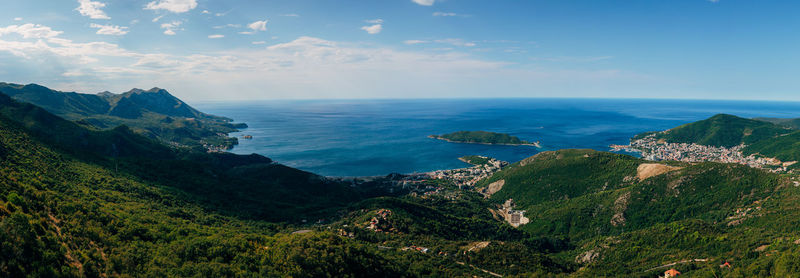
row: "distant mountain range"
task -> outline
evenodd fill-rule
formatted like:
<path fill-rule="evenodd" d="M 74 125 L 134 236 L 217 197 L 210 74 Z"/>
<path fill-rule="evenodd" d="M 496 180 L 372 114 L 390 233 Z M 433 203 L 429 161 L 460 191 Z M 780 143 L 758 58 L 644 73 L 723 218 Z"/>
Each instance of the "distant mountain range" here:
<path fill-rule="evenodd" d="M 153 88 L 149 90 L 135 89 L 119 94 L 104 92 L 96 94 L 87 94 L 57 91 L 35 84 L 22 85 L 7 83 L 0 83 L 0 91 L 12 98 L 39 106 L 54 114 L 85 125 L 100 129 L 113 128 L 124 124 L 136 132 L 151 138 L 156 138 L 175 145 L 195 147 L 203 146 L 209 149 L 228 149 L 237 143 L 237 139 L 226 135 L 247 126 L 243 124 L 233 124 L 232 119 L 203 113 L 193 108 L 163 89 Z"/>

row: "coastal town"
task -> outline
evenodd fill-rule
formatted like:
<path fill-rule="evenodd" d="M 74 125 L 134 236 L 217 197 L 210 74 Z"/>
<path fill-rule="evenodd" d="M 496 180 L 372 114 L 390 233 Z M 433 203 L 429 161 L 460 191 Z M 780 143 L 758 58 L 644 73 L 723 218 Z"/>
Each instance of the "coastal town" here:
<path fill-rule="evenodd" d="M 653 133 L 638 139 L 632 140 L 629 145 L 611 145 L 611 151 L 617 152 L 621 151 L 641 153 L 642 158 L 654 161 L 669 160 L 687 162 L 707 162 L 735 163 L 746 165 L 755 168 L 767 169 L 773 172 L 786 172 L 788 167 L 796 163 L 796 161 L 786 162 L 782 162 L 778 159 L 762 157 L 755 155 L 744 155 L 742 151 L 745 145 L 740 145 L 728 148 L 686 143 L 669 143 L 661 139 L 657 139 L 658 133 Z"/>
<path fill-rule="evenodd" d="M 466 163 L 476 163 L 471 167 L 447 170 L 439 170 L 427 173 L 425 174 L 430 178 L 450 181 L 460 188 L 471 188 L 478 182 L 483 179 L 489 177 L 493 174 L 509 164 L 508 162 L 495 159 L 483 156 L 472 156 L 480 160 L 480 162 L 471 161 L 465 158 L 459 158 Z"/>

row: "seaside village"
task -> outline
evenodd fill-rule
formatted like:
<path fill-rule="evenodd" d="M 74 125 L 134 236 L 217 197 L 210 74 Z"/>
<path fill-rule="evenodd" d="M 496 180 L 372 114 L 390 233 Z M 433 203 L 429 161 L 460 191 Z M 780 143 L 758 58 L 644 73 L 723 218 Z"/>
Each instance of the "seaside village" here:
<path fill-rule="evenodd" d="M 610 145 L 612 151 L 640 152 L 643 159 L 656 161 L 663 160 L 671 160 L 687 162 L 702 162 L 709 161 L 727 163 L 736 163 L 746 165 L 755 168 L 767 169 L 774 173 L 787 172 L 787 168 L 797 161 L 785 162 L 772 158 L 759 157 L 754 155 L 745 156 L 742 152 L 744 145 L 740 145 L 729 148 L 700 145 L 694 143 L 690 144 L 684 143 L 668 143 L 663 140 L 656 139 L 657 135 L 664 132 L 658 133 L 650 134 L 639 139 L 631 141 L 630 145 Z"/>

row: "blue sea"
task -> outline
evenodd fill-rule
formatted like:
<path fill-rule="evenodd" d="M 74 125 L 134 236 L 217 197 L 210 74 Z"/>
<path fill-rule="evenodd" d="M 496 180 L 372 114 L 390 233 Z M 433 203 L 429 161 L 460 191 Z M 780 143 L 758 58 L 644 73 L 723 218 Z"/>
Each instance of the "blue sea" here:
<path fill-rule="evenodd" d="M 512 162 L 518 161 L 542 151 L 569 148 L 586 148 L 607 151 L 610 144 L 626 144 L 633 135 L 641 132 L 667 129 L 722 113 L 746 117 L 800 117 L 800 102 L 788 102 L 685 100 L 596 99 L 439 99 L 435 100 L 316 100 L 237 102 L 214 102 L 194 103 L 195 107 L 204 112 L 229 117 L 248 124 L 249 128 L 231 135 L 240 137 L 239 144 L 231 152 L 242 154 L 259 153 L 285 165 L 327 176 L 369 176 L 393 173 L 409 173 L 466 167 L 456 158 L 466 155 L 484 155 Z M 428 138 L 427 135 L 448 133 L 461 130 L 479 130 L 507 133 L 528 141 L 541 141 L 543 149 L 527 146 L 501 146 L 451 143 Z M 254 136 L 251 140 L 240 139 L 245 134 Z"/>

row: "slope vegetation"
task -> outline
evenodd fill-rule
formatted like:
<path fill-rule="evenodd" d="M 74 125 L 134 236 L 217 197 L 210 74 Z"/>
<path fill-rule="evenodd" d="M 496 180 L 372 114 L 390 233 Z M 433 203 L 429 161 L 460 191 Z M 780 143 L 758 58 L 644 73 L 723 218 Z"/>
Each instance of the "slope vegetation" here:
<path fill-rule="evenodd" d="M 653 164 L 633 157 L 588 150 L 563 150 L 541 153 L 508 167 L 481 183 L 486 184 L 505 179 L 504 187 L 490 197 L 498 203 L 512 197 L 531 222 L 520 227 L 532 235 L 566 239 L 575 249 L 563 251 L 554 256 L 570 259 L 585 267 L 573 274 L 580 276 L 625 276 L 654 275 L 664 271 L 660 266 L 692 259 L 704 259 L 675 264 L 682 272 L 721 274 L 718 265 L 726 261 L 735 261 L 740 274 L 747 276 L 775 275 L 779 257 L 793 258 L 800 249 L 793 241 L 800 239 L 800 235 L 790 230 L 799 227 L 798 222 L 789 218 L 800 213 L 797 206 L 789 205 L 800 193 L 785 177 L 740 165 L 712 163 L 684 164 L 674 162 L 663 166 L 671 169 L 644 179 L 637 178 L 637 166 Z M 770 256 L 753 250 L 765 244 L 777 248 Z M 793 267 L 793 263 L 783 262 L 782 267 Z M 777 264 L 768 266 L 762 265 L 766 261 Z M 777 225 L 780 229 L 770 230 Z"/>
<path fill-rule="evenodd" d="M 0 83 L 0 92 L 8 95 L 15 99 L 36 105 L 61 117 L 100 129 L 108 129 L 123 125 L 127 125 L 139 134 L 180 145 L 228 148 L 237 143 L 236 138 L 227 137 L 225 134 L 236 131 L 238 127 L 245 127 L 241 124 L 233 124 L 231 119 L 202 113 L 160 88 L 155 88 L 148 90 L 134 89 L 121 94 L 114 94 L 106 92 L 95 94 L 83 94 L 72 92 L 60 92 L 36 84 L 22 85 L 6 83 Z"/>
<path fill-rule="evenodd" d="M 751 119 L 747 119 L 725 114 L 718 114 L 708 119 L 687 124 L 671 129 L 656 136 L 670 143 L 694 143 L 702 145 L 706 145 L 722 147 L 732 147 L 741 144 L 751 144 L 761 140 L 773 138 L 779 135 L 791 132 L 788 128 L 776 125 L 772 123 Z"/>

